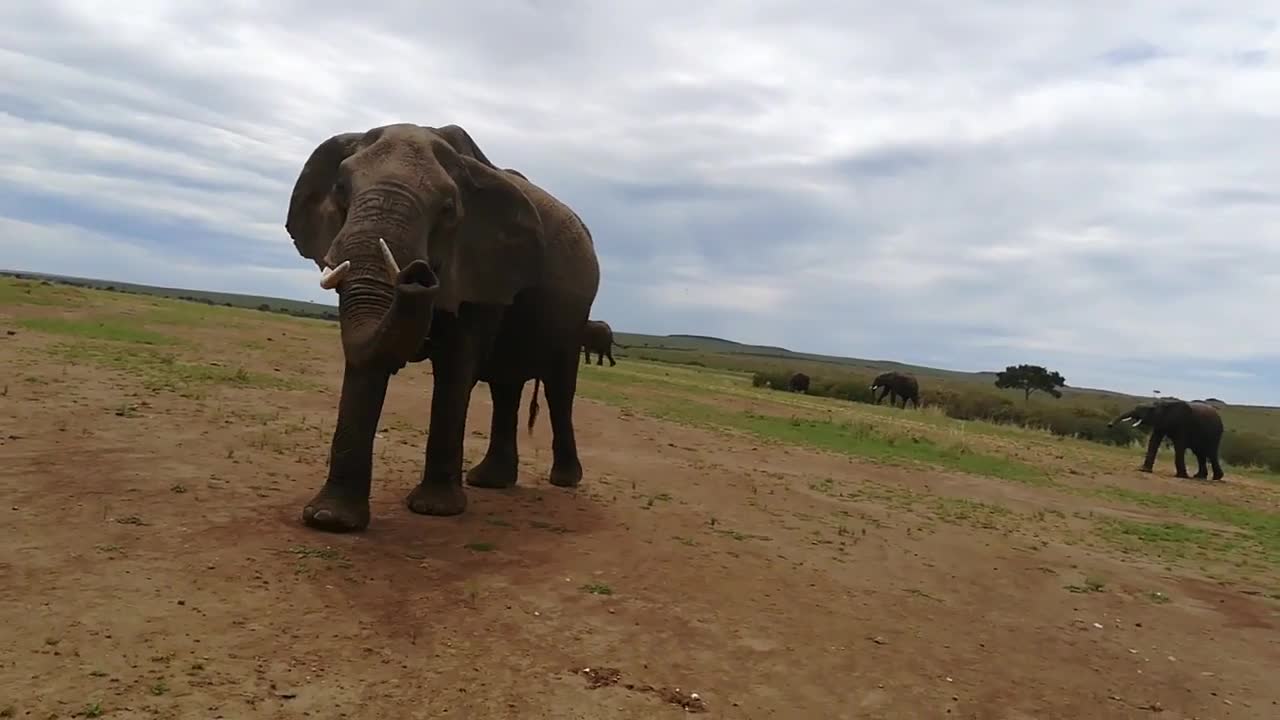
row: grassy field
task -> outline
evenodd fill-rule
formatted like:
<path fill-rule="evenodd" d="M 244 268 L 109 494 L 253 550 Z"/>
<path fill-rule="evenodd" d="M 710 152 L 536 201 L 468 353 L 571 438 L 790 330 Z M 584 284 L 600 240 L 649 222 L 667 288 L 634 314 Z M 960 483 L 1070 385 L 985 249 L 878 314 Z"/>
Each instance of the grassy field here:
<path fill-rule="evenodd" d="M 1269 636 L 1280 622 L 1280 475 L 1228 463 L 1226 483 L 1175 481 L 1167 449 L 1151 475 L 1135 472 L 1142 449 L 1087 441 L 1017 424 L 955 419 L 941 405 L 915 411 L 758 388 L 752 378 L 802 361 L 719 349 L 715 339 L 654 339 L 671 347 L 634 347 L 613 367 L 583 366 L 575 420 L 587 478 L 575 492 L 549 487 L 550 435 L 545 418 L 521 442 L 521 485 L 510 491 L 468 490 L 470 509 L 454 519 L 412 516 L 400 501 L 420 476 L 431 378 L 427 364 L 411 365 L 395 377 L 375 447 L 373 523 L 364 535 L 325 535 L 302 527 L 297 514 L 325 476 L 342 362 L 335 323 L 243 308 L 7 278 L 0 280 L 0 447 L 10 531 L 1 540 L 0 622 L 28 629 L 0 650 L 0 708 L 7 716 L 330 716 L 346 706 L 392 717 L 425 710 L 481 717 L 672 717 L 705 708 L 716 717 L 906 716 L 1096 718 L 1147 716 L 1265 718 L 1280 700 L 1270 675 L 1280 658 Z M 468 466 L 485 452 L 489 397 L 482 385 L 473 396 L 466 447 Z M 1105 394 L 1064 397 L 1066 408 L 1107 403 Z M 875 368 L 810 361 L 833 376 Z M 1252 410 L 1230 407 L 1228 423 Z"/>

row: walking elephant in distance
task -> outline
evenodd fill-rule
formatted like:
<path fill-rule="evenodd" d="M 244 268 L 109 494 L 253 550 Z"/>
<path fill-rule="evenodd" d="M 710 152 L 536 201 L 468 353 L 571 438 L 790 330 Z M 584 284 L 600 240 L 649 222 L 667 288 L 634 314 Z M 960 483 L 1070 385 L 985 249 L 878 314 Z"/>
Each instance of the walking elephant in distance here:
<path fill-rule="evenodd" d="M 597 353 L 597 365 L 603 365 L 603 358 L 608 357 L 611 367 L 617 364 L 610 349 L 614 346 L 626 349 L 626 345 L 616 342 L 612 329 L 607 322 L 602 321 L 588 320 L 584 328 L 582 346 L 586 364 L 591 364 L 591 352 Z"/>
<path fill-rule="evenodd" d="M 806 374 L 802 372 L 796 372 L 791 377 L 789 381 L 789 390 L 793 392 L 808 393 L 810 385 L 810 377 Z"/>
<path fill-rule="evenodd" d="M 878 405 L 885 396 L 889 395 L 891 406 L 896 406 L 901 397 L 901 406 L 904 410 L 909 399 L 915 409 L 919 407 L 919 389 L 917 379 L 912 375 L 895 371 L 890 371 L 878 375 L 873 381 L 869 388 L 876 393 L 873 403 Z"/>
<path fill-rule="evenodd" d="M 392 124 L 364 131 L 337 134 L 318 144 L 303 164 L 292 191 L 285 226 L 298 252 L 321 269 L 320 286 L 337 292 L 344 371 L 326 482 L 302 510 L 302 522 L 316 529 L 339 532 L 363 530 L 369 523 L 374 439 L 391 377 L 407 363 L 430 358 L 434 370 L 422 479 L 404 500 L 411 512 L 439 517 L 461 514 L 468 503 L 463 487 L 463 442 L 470 395 L 477 381 L 488 383 L 493 410 L 486 454 L 466 475 L 467 484 L 479 488 L 509 488 L 518 481 L 517 418 L 525 381 L 535 380 L 529 415 L 530 429 L 536 417 L 539 383 L 543 383 L 553 434 L 553 458 L 548 482 L 559 487 L 577 486 L 583 474 L 575 439 L 573 412 L 581 336 L 599 287 L 600 271 L 591 233 L 571 209 L 537 184 L 492 164 L 464 128 Z"/>
<path fill-rule="evenodd" d="M 1205 479 L 1208 475 L 1207 463 L 1212 465 L 1214 481 L 1221 481 L 1224 475 L 1219 458 L 1219 449 L 1224 427 L 1219 411 L 1207 402 L 1197 401 L 1189 402 L 1173 398 L 1168 398 L 1148 403 L 1142 403 L 1108 423 L 1108 428 L 1127 420 L 1134 428 L 1145 424 L 1150 427 L 1147 451 L 1141 468 L 1142 472 L 1152 472 L 1155 459 L 1161 443 L 1167 438 L 1174 444 L 1176 477 L 1188 478 L 1185 462 L 1185 453 L 1189 448 L 1194 454 L 1198 463 L 1197 479 Z"/>

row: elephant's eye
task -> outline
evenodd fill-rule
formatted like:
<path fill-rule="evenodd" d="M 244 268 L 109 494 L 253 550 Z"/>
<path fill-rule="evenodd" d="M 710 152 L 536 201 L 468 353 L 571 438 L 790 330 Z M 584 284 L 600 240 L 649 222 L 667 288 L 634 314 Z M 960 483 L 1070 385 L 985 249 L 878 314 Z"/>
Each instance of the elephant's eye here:
<path fill-rule="evenodd" d="M 346 207 L 349 199 L 350 189 L 348 180 L 344 177 L 340 177 L 334 182 L 333 189 L 333 193 L 336 200 L 342 207 Z"/>

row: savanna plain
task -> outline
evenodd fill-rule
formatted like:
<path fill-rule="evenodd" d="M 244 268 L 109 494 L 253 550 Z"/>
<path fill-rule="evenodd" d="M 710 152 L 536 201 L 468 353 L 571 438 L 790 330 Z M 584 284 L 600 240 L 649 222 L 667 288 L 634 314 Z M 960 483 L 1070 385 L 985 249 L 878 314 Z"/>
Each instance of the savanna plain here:
<path fill-rule="evenodd" d="M 1020 427 L 954 420 L 934 409 L 904 410 L 755 388 L 747 373 L 619 356 L 617 367 L 583 366 L 575 417 L 586 478 L 575 491 L 549 486 L 550 430 L 544 409 L 530 436 L 520 432 L 521 478 L 513 491 L 469 490 L 469 510 L 452 519 L 413 515 L 401 500 L 420 478 L 431 388 L 430 363 L 411 365 L 393 378 L 375 450 L 372 524 L 365 533 L 332 536 L 303 527 L 300 510 L 324 479 L 343 362 L 335 322 L 8 278 L 0 280 L 0 513 L 0 718 L 217 718 L 776 718 L 1187 719 L 1280 717 L 1280 477 L 1228 464 L 1225 484 L 1177 480 L 1166 448 L 1151 475 L 1136 472 L 1142 450 L 1087 442 Z M 469 414 L 468 465 L 484 452 L 490 409 L 487 388 L 477 385 Z"/>

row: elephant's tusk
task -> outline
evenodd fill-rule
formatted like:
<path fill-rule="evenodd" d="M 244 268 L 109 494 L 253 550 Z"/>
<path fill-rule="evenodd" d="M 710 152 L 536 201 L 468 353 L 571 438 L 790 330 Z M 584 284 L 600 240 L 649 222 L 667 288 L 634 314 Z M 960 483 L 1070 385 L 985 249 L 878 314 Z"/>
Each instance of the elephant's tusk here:
<path fill-rule="evenodd" d="M 322 271 L 322 277 L 320 281 L 320 286 L 322 289 L 329 290 L 335 289 L 341 282 L 350 268 L 350 261 L 344 261 L 335 268 L 327 268 Z"/>
<path fill-rule="evenodd" d="M 397 285 L 399 281 L 400 270 L 394 257 L 383 238 L 379 238 L 379 244 L 383 256 L 390 281 L 393 287 Z"/>
<path fill-rule="evenodd" d="M 1133 427 L 1137 427 L 1142 423 L 1142 419 L 1134 419 L 1131 423 L 1132 428 Z"/>

